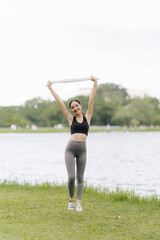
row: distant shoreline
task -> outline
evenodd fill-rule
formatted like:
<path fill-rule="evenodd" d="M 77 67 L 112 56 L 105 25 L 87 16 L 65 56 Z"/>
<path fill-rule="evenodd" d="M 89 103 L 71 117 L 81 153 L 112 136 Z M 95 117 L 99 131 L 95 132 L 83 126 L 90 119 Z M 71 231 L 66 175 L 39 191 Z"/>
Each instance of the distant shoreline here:
<path fill-rule="evenodd" d="M 160 127 L 120 127 L 116 126 L 108 128 L 104 126 L 91 126 L 89 132 L 156 132 L 154 131 L 158 132 L 160 131 Z M 70 129 L 68 128 L 57 129 L 52 127 L 40 127 L 35 130 L 24 128 L 14 130 L 10 128 L 0 128 L 0 133 L 69 133 L 70 131 Z"/>

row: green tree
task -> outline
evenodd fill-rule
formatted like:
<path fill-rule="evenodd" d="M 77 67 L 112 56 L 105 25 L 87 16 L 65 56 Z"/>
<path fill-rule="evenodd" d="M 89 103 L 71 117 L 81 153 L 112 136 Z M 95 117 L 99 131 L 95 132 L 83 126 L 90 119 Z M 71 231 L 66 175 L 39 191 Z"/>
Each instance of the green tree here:
<path fill-rule="evenodd" d="M 93 125 L 105 125 L 108 123 L 112 125 L 128 125 L 137 126 L 142 124 L 145 125 L 160 125 L 160 103 L 158 99 L 150 97 L 141 98 L 137 98 L 131 99 L 128 95 L 126 89 L 118 85 L 111 83 L 106 83 L 98 86 L 95 98 L 93 117 L 91 123 Z M 0 107 L 0 127 L 10 127 L 11 124 L 14 124 L 18 126 L 24 127 L 28 125 L 34 124 L 40 127 L 52 127 L 59 123 L 68 126 L 68 123 L 63 114 L 58 104 L 55 100 L 51 101 L 38 98 L 34 98 L 25 102 L 23 106 L 18 106 Z M 81 101 L 82 105 L 82 109 L 83 113 L 86 113 L 88 106 L 89 97 L 83 96 L 76 96 L 72 99 L 77 99 Z M 69 111 L 71 111 L 68 106 L 71 99 L 69 99 L 64 102 Z"/>
<path fill-rule="evenodd" d="M 155 99 L 150 97 L 147 97 L 143 98 L 138 98 L 130 99 L 126 105 L 124 106 L 119 107 L 115 112 L 112 119 L 112 123 L 116 124 L 117 125 L 145 125 L 149 126 L 149 125 L 153 124 L 155 117 L 154 117 L 157 113 L 159 110 L 159 102 Z"/>
<path fill-rule="evenodd" d="M 101 125 L 112 124 L 112 118 L 115 112 L 116 110 L 117 112 L 118 107 L 125 104 L 128 97 L 128 95 L 126 89 L 118 85 L 106 83 L 107 84 L 102 84 L 98 86 L 95 99 L 95 105 L 93 117 L 92 122 L 93 125 Z"/>

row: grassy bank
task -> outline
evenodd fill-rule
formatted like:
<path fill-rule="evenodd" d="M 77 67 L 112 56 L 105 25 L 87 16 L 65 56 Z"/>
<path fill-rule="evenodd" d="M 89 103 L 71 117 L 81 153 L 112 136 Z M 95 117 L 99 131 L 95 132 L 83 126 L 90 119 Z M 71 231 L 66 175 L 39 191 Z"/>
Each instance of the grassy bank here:
<path fill-rule="evenodd" d="M 7 240 L 29 240 L 36 239 L 41 240 L 66 239 L 81 240 L 124 239 L 140 239 L 160 239 L 160 223 L 159 219 L 160 209 L 160 201 L 156 197 L 145 197 L 141 198 L 132 192 L 125 192 L 118 190 L 115 192 L 108 191 L 106 190 L 100 191 L 91 187 L 85 187 L 84 191 L 82 204 L 83 208 L 83 212 L 69 211 L 67 210 L 68 204 L 68 191 L 65 185 L 60 186 L 47 184 L 41 185 L 31 186 L 28 184 L 20 185 L 16 183 L 5 183 L 0 183 L 0 205 L 0 239 Z M 119 218 L 115 216 L 121 216 Z"/>
<path fill-rule="evenodd" d="M 58 129 L 54 128 L 50 128 L 44 127 L 43 128 L 39 128 L 36 130 L 28 129 L 24 128 L 13 130 L 10 128 L 0 128 L 0 133 L 69 133 L 70 131 L 70 129 L 66 127 L 67 128 Z M 90 132 L 102 132 L 106 131 L 106 130 L 105 126 L 104 128 L 94 128 L 92 129 L 91 127 Z"/>
<path fill-rule="evenodd" d="M 52 128 L 42 127 L 44 128 L 39 128 L 36 130 L 35 130 L 24 128 L 13 130 L 10 128 L 0 128 L 0 133 L 50 133 L 54 132 L 52 133 L 63 132 L 69 132 L 69 128 L 58 129 Z"/>
<path fill-rule="evenodd" d="M 91 125 L 89 132 L 145 132 L 150 131 L 155 132 L 155 131 L 159 132 L 160 130 L 160 128 L 158 127 L 152 128 L 146 127 L 142 128 L 138 127 L 133 128 L 131 127 L 116 127 L 106 128 L 105 126 L 103 127 L 92 127 Z M 70 132 L 70 129 L 68 128 L 57 129 L 55 128 L 41 127 L 36 130 L 28 129 L 24 128 L 13 130 L 10 128 L 0 128 L 0 133 L 59 133 Z"/>

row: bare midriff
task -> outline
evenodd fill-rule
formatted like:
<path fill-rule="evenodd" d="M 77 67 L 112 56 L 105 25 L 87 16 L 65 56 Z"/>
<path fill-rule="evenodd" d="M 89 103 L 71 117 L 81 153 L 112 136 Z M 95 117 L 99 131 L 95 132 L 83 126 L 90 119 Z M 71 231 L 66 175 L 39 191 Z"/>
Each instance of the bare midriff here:
<path fill-rule="evenodd" d="M 87 138 L 88 137 L 84 134 L 80 133 L 74 133 L 76 134 L 72 134 L 70 138 L 70 140 L 74 141 L 85 142 Z"/>

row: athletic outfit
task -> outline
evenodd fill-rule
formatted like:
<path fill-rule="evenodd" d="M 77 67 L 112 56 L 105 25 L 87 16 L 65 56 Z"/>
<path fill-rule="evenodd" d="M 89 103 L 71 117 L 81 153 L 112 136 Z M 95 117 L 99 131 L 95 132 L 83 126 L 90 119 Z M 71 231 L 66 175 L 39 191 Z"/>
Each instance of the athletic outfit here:
<path fill-rule="evenodd" d="M 65 162 L 68 174 L 68 186 L 70 197 L 71 198 L 75 197 L 74 196 L 75 176 L 75 162 L 76 160 L 77 172 L 77 199 L 80 200 L 82 199 L 83 187 L 83 182 L 84 172 L 86 164 L 86 142 L 82 142 L 70 140 L 67 145 L 65 151 Z M 75 133 L 82 133 L 86 135 L 88 135 L 89 126 L 87 120 L 85 116 L 83 114 L 83 122 L 81 123 L 77 122 L 76 118 L 74 115 L 73 120 L 71 126 L 71 135 Z"/>
<path fill-rule="evenodd" d="M 70 129 L 71 127 L 71 135 L 75 133 L 82 133 L 86 135 L 88 135 L 89 126 L 87 120 L 85 116 L 83 114 L 83 122 L 81 123 L 77 122 L 76 118 L 74 115 L 72 123 Z"/>

